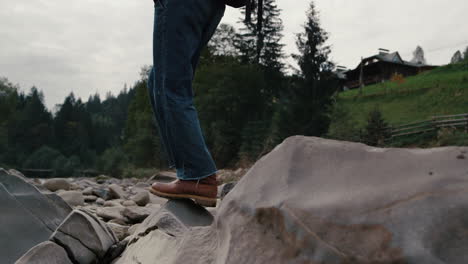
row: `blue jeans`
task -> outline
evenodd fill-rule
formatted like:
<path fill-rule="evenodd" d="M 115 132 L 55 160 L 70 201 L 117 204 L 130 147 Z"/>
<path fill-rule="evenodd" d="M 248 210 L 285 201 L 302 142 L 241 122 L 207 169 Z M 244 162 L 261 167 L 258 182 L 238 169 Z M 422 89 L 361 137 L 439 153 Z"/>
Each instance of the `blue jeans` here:
<path fill-rule="evenodd" d="M 176 168 L 178 178 L 184 180 L 196 180 L 205 178 L 217 172 L 216 166 L 205 142 L 200 125 L 197 112 L 194 106 L 192 83 L 201 52 L 214 33 L 224 14 L 225 8 L 224 0 L 156 0 L 153 39 L 153 68 L 150 73 L 148 84 L 149 94 L 160 137 L 171 168 Z"/>

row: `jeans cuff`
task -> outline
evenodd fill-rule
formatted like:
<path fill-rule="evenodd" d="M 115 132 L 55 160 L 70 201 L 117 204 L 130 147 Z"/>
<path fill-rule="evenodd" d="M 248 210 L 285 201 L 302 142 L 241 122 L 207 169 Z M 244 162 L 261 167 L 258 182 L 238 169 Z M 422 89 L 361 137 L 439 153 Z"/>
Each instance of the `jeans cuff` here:
<path fill-rule="evenodd" d="M 190 177 L 192 178 L 181 177 L 178 179 L 183 180 L 200 180 L 208 177 L 212 175 L 217 173 L 218 171 L 219 170 L 215 170 L 215 171 L 208 174 L 205 174 L 202 176 L 194 178 Z M 185 176 L 185 173 L 184 174 Z"/>

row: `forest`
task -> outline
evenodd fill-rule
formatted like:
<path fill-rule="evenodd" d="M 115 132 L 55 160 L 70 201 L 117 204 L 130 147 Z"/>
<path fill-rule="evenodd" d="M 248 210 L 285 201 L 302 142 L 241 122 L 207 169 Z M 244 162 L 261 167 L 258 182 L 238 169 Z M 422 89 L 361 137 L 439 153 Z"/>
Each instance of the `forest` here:
<path fill-rule="evenodd" d="M 222 23 L 202 55 L 194 81 L 195 102 L 206 140 L 219 168 L 247 166 L 269 151 L 286 138 L 293 135 L 322 136 L 327 133 L 330 123 L 330 110 L 333 104 L 333 97 L 339 89 L 339 82 L 333 72 L 335 65 L 329 60 L 330 48 L 326 43 L 328 34 L 321 26 L 316 8 L 312 1 L 306 14 L 302 32 L 296 32 L 297 54 L 286 54 L 282 43 L 283 29 L 280 10 L 273 0 L 265 0 L 262 19 L 258 19 L 258 9 L 252 9 L 252 20 L 239 19 L 243 26 L 238 31 L 231 25 Z M 81 170 L 91 170 L 117 177 L 139 176 L 134 173 L 141 168 L 164 168 L 166 164 L 163 150 L 160 144 L 148 96 L 147 81 L 150 66 L 142 66 L 140 79 L 116 95 L 108 94 L 103 97 L 98 94 L 92 95 L 85 101 L 71 93 L 51 111 L 44 105 L 44 96 L 39 87 L 33 87 L 25 92 L 6 78 L 0 79 L 0 167 L 51 170 L 54 177 L 78 176 Z M 297 62 L 298 68 L 291 70 L 284 60 L 290 55 Z"/>

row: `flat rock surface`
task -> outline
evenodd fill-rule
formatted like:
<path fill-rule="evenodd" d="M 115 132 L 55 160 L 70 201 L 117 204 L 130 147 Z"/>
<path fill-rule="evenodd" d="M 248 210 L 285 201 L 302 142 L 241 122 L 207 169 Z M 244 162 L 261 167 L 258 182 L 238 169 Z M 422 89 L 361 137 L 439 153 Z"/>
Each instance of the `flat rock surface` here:
<path fill-rule="evenodd" d="M 159 210 L 154 211 L 143 223 L 134 228 L 137 230 L 132 230 L 133 235 L 129 238 L 130 244 L 124 253 L 114 264 L 138 263 L 142 264 L 153 263 L 156 258 L 160 263 L 174 263 L 177 258 L 177 253 L 185 240 L 190 239 L 189 235 L 192 228 L 209 226 L 213 221 L 213 216 L 202 207 L 198 206 L 190 200 L 170 200 Z"/>
<path fill-rule="evenodd" d="M 46 241 L 65 218 L 72 209 L 62 202 L 57 202 L 57 196 L 47 196 L 39 192 L 37 188 L 25 182 L 22 178 L 9 174 L 4 170 L 0 169 L 0 208 L 1 212 L 0 217 L 0 263 L 13 263 L 20 257 L 30 249 L 40 243 Z"/>

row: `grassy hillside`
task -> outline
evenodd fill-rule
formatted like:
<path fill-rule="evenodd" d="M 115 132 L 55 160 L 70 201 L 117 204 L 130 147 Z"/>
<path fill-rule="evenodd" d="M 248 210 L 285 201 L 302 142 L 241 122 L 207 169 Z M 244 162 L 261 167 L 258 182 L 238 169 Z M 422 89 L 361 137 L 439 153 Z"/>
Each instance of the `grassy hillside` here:
<path fill-rule="evenodd" d="M 377 106 L 380 109 L 385 120 L 392 125 L 406 124 L 412 122 L 425 120 L 434 115 L 444 115 L 468 113 L 468 62 L 458 64 L 445 66 L 422 74 L 405 79 L 403 83 L 390 82 L 369 86 L 363 88 L 363 94 L 359 96 L 359 90 L 353 90 L 340 93 L 337 98 L 337 102 L 332 117 L 332 122 L 330 130 L 330 136 L 341 139 L 353 140 L 351 130 L 358 130 L 365 127 L 368 113 Z"/>

